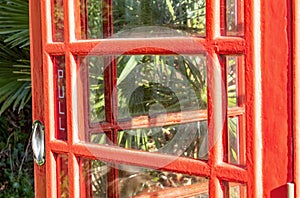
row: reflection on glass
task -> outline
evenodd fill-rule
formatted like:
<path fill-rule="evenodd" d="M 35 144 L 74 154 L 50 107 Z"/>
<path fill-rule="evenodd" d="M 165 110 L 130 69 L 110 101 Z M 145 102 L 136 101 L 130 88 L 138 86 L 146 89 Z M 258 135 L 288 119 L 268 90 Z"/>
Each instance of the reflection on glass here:
<path fill-rule="evenodd" d="M 110 166 L 109 166 L 105 163 L 101 161 L 84 159 L 80 159 L 81 165 L 80 170 L 81 168 L 83 178 L 83 182 L 81 182 L 81 197 L 88 197 L 103 198 L 108 197 L 107 189 L 108 187 L 108 174 L 110 170 Z"/>
<path fill-rule="evenodd" d="M 191 157 L 191 158 L 207 160 L 208 147 L 207 140 L 207 121 L 202 121 L 204 122 L 190 123 L 186 124 L 169 126 L 148 128 L 141 129 L 127 130 L 120 131 L 118 134 L 118 142 L 119 146 L 126 148 L 141 150 L 151 152 L 156 152 L 180 156 Z"/>
<path fill-rule="evenodd" d="M 227 74 L 227 86 L 228 103 L 228 107 L 233 107 L 237 106 L 237 93 L 238 87 L 237 78 L 238 78 L 237 74 L 238 66 L 237 68 L 238 62 L 238 57 L 236 56 L 226 56 Z"/>
<path fill-rule="evenodd" d="M 121 56 L 117 58 L 117 63 L 118 77 L 117 81 L 118 91 L 118 119 L 129 119 L 132 117 L 143 115 L 147 115 L 151 117 L 160 114 L 171 112 L 180 112 L 190 110 L 207 109 L 207 88 L 206 65 L 206 57 L 201 55 L 185 56 L 178 55 L 176 56 L 142 55 L 136 55 L 132 56 Z"/>
<path fill-rule="evenodd" d="M 223 182 L 225 187 L 225 198 L 247 198 L 246 184 L 245 186 L 245 184 L 230 182 Z"/>
<path fill-rule="evenodd" d="M 191 0 L 187 1 L 177 0 L 163 0 L 159 1 L 153 0 L 142 0 L 138 1 L 128 0 L 118 0 L 112 1 L 112 8 L 101 0 L 87 0 L 86 2 L 82 1 L 81 5 L 82 31 L 82 38 L 106 38 L 112 32 L 119 37 L 132 37 L 131 33 L 139 33 L 142 38 L 146 34 L 150 34 L 149 29 L 145 32 L 142 27 L 148 26 L 149 27 L 164 27 L 171 30 L 187 32 L 203 36 L 205 35 L 205 26 L 206 0 Z M 164 28 L 152 29 L 161 36 L 169 36 L 170 32 L 166 32 Z M 130 33 L 130 35 L 126 34 L 118 34 L 123 31 Z"/>
<path fill-rule="evenodd" d="M 228 146 L 229 160 L 228 158 L 229 163 L 235 164 L 239 164 L 240 162 L 239 158 L 240 153 L 239 144 L 239 140 L 238 121 L 238 117 L 234 117 L 236 118 L 229 118 L 228 121 Z"/>
<path fill-rule="evenodd" d="M 243 36 L 244 34 L 244 1 L 242 0 L 226 0 L 226 35 L 231 36 Z"/>
<path fill-rule="evenodd" d="M 110 143 L 105 133 L 101 132 L 99 133 L 95 133 L 91 134 L 90 138 L 90 142 L 96 144 L 106 144 Z"/>
<path fill-rule="evenodd" d="M 208 196 L 208 180 L 207 178 L 189 175 L 185 175 L 185 174 L 148 169 L 140 167 L 124 165 L 119 165 L 119 177 L 120 193 L 120 197 L 137 197 L 142 196 L 157 197 L 161 197 L 165 196 L 167 197 L 171 197 L 166 195 L 174 193 L 173 197 L 185 197 L 186 195 L 183 188 L 180 191 L 180 187 L 187 186 L 191 186 L 197 184 L 199 191 L 197 196 L 191 196 L 194 197 L 204 197 Z M 178 189 L 179 192 L 175 194 L 173 190 Z"/>
<path fill-rule="evenodd" d="M 58 197 L 64 198 L 68 198 L 69 196 L 69 187 L 68 170 L 68 159 L 67 155 L 62 154 L 58 154 L 56 158 L 57 176 L 58 187 L 57 188 L 58 193 L 56 194 L 61 195 Z"/>
<path fill-rule="evenodd" d="M 54 0 L 52 11 L 53 15 L 52 13 L 53 18 L 52 21 L 53 25 L 52 26 L 53 30 L 52 31 L 53 37 L 53 41 L 60 42 L 64 41 L 64 13 L 63 0 Z"/>
<path fill-rule="evenodd" d="M 82 33 L 81 35 L 81 39 L 92 39 L 103 38 L 103 21 L 104 23 L 103 14 L 103 4 L 102 0 L 81 0 L 81 29 Z"/>
<path fill-rule="evenodd" d="M 80 65 L 83 71 L 87 70 L 87 74 L 84 72 L 80 74 L 84 76 L 83 79 L 87 78 L 88 90 L 88 99 L 89 97 L 88 104 L 90 122 L 95 123 L 93 122 L 98 122 L 105 121 L 105 107 L 104 86 L 105 86 L 104 73 L 105 67 L 104 62 L 105 58 L 101 56 L 87 56 L 85 57 L 79 57 Z M 86 77 L 83 75 L 88 75 Z"/>

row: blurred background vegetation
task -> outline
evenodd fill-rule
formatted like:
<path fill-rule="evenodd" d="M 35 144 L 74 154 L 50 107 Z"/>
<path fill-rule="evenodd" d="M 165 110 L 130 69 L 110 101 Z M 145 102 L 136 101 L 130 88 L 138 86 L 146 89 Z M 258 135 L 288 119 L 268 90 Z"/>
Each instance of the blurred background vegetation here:
<path fill-rule="evenodd" d="M 0 197 L 34 197 L 33 172 L 33 159 L 30 145 L 31 123 L 31 98 L 30 67 L 29 38 L 28 0 L 1 0 L 0 3 L 0 171 Z"/>

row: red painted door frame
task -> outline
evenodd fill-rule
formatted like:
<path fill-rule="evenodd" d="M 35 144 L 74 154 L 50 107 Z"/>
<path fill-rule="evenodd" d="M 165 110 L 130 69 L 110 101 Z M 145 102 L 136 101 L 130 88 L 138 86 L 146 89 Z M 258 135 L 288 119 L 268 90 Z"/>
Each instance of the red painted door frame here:
<path fill-rule="evenodd" d="M 262 43 L 261 52 L 262 100 L 262 138 L 263 150 L 262 154 L 263 192 L 263 197 L 286 197 L 287 193 L 286 184 L 293 181 L 293 139 L 292 128 L 293 124 L 292 111 L 292 73 L 291 54 L 292 50 L 291 41 L 291 0 L 266 0 L 261 2 L 261 31 L 262 35 L 261 39 Z"/>
<path fill-rule="evenodd" d="M 295 197 L 300 197 L 300 141 L 300 88 L 299 90 L 300 84 L 300 29 L 300 0 L 293 0 L 292 3 L 292 45 L 293 50 L 292 54 L 293 62 L 293 114 L 293 127 L 294 137 L 293 135 L 294 143 L 294 163 L 293 161 L 294 168 L 294 172 L 293 177 L 294 175 L 295 189 Z"/>
<path fill-rule="evenodd" d="M 296 181 L 300 178 L 299 142 L 300 133 L 299 120 L 299 75 L 299 37 L 297 38 L 300 32 L 299 23 L 297 26 L 296 17 L 299 21 L 299 0 L 265 0 L 261 2 L 261 78 L 262 98 L 261 103 L 262 107 L 261 111 L 262 149 L 262 159 L 263 197 L 284 197 L 286 183 Z M 33 98 L 33 120 L 39 120 L 44 121 L 44 103 L 43 82 L 39 77 L 42 72 L 42 50 L 40 15 L 40 0 L 30 0 L 30 13 L 35 13 L 35 17 L 30 17 L 30 22 L 31 42 L 31 54 L 32 78 L 41 80 L 32 82 Z M 39 167 L 35 165 L 35 189 L 36 197 L 46 197 L 46 171 L 45 166 Z M 293 162 L 293 130 L 295 139 L 294 143 L 295 147 L 294 154 L 295 159 Z M 296 197 L 300 197 L 300 190 L 296 183 Z M 292 9 L 294 14 L 292 16 Z"/>

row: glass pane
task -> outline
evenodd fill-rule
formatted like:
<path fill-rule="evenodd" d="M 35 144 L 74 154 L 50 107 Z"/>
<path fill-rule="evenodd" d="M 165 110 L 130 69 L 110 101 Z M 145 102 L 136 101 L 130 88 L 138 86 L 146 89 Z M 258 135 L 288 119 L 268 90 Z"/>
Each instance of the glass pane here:
<path fill-rule="evenodd" d="M 237 117 L 235 118 L 229 118 L 228 121 L 228 146 L 229 160 L 228 158 L 229 163 L 235 164 L 239 164 L 239 156 L 240 152 L 239 145 L 239 138 L 238 123 L 238 119 Z"/>
<path fill-rule="evenodd" d="M 81 180 L 80 185 L 81 183 L 81 193 L 80 191 L 81 197 L 87 197 L 104 198 L 108 197 L 108 193 L 107 190 L 109 186 L 108 183 L 108 176 L 111 167 L 106 163 L 101 161 L 84 159 L 80 159 Z"/>
<path fill-rule="evenodd" d="M 207 160 L 208 147 L 207 140 L 207 121 L 192 123 L 185 124 L 168 126 L 158 127 L 139 129 L 129 130 L 125 130 L 119 131 L 118 136 L 118 145 L 121 147 L 140 150 L 151 152 L 156 152 L 180 156 L 184 156 L 199 159 Z"/>
<path fill-rule="evenodd" d="M 87 101 L 89 120 L 90 123 L 101 122 L 106 120 L 105 111 L 105 99 L 104 94 L 105 90 L 104 86 L 105 86 L 104 74 L 105 66 L 104 64 L 105 58 L 100 56 L 87 56 L 85 57 L 79 57 L 80 64 L 81 70 L 81 75 L 83 76 L 82 80 L 87 82 L 83 84 L 87 84 L 87 88 L 83 87 L 84 93 L 87 94 L 88 101 Z M 83 96 L 78 96 L 81 97 Z"/>
<path fill-rule="evenodd" d="M 58 193 L 56 194 L 61 195 L 58 197 L 64 198 L 68 198 L 69 196 L 69 187 L 68 170 L 68 159 L 67 155 L 62 154 L 58 154 L 56 158 L 57 176 L 57 181 L 58 189 L 57 187 Z"/>
<path fill-rule="evenodd" d="M 64 41 L 64 13 L 63 0 L 51 0 L 53 1 L 52 10 L 52 17 L 53 15 L 52 22 L 52 32 L 53 36 L 52 37 L 53 41 L 60 42 Z"/>
<path fill-rule="evenodd" d="M 106 134 L 102 132 L 98 133 L 92 133 L 90 136 L 90 140 L 88 140 L 92 143 L 97 144 L 109 144 L 111 142 L 108 138 Z"/>
<path fill-rule="evenodd" d="M 237 56 L 226 56 L 227 74 L 227 81 L 228 107 L 233 107 L 237 106 L 237 95 L 238 85 L 237 80 L 238 76 L 237 69 L 238 60 Z"/>
<path fill-rule="evenodd" d="M 225 197 L 228 198 L 247 198 L 246 184 L 245 186 L 245 184 L 230 182 L 224 182 L 225 190 Z"/>
<path fill-rule="evenodd" d="M 201 197 L 206 198 L 208 197 L 208 179 L 204 177 L 195 176 L 178 173 L 159 170 L 155 170 L 142 167 L 132 166 L 122 164 L 120 165 L 114 165 L 100 161 L 95 160 L 81 159 L 81 187 L 81 197 L 97 197 L 101 198 L 110 197 L 107 195 L 114 193 L 119 193 L 119 197 L 137 197 L 141 196 L 154 197 L 187 197 L 188 187 L 193 188 L 193 197 L 197 198 Z M 114 191 L 116 187 L 118 190 Z"/>
<path fill-rule="evenodd" d="M 226 35 L 231 36 L 243 36 L 244 34 L 244 0 L 226 0 Z"/>
<path fill-rule="evenodd" d="M 206 63 L 206 57 L 202 55 L 183 55 L 170 56 L 150 55 L 135 55 L 133 56 L 121 56 L 117 58 L 117 63 L 118 77 L 117 81 L 118 91 L 118 119 L 129 119 L 133 117 L 145 115 L 152 117 L 158 114 L 162 114 L 172 112 L 179 112 L 191 110 L 207 109 L 207 86 Z"/>
<path fill-rule="evenodd" d="M 197 196 L 191 196 L 194 197 L 203 197 L 208 196 L 208 179 L 204 177 L 193 176 L 180 173 L 170 172 L 148 169 L 140 167 L 124 165 L 119 165 L 119 175 L 120 197 L 138 197 L 144 195 L 144 196 L 148 195 L 150 197 L 184 197 L 187 195 L 183 187 L 184 185 L 188 190 L 188 187 L 197 184 L 199 190 Z"/>
<path fill-rule="evenodd" d="M 241 123 L 242 119 L 238 117 L 228 118 L 228 162 L 233 164 L 244 165 L 245 165 L 246 161 L 245 160 L 245 152 L 246 154 L 245 145 L 245 137 L 241 129 L 243 127 Z"/>
<path fill-rule="evenodd" d="M 159 1 L 153 0 L 142 0 L 138 1 L 130 0 L 118 0 L 112 1 L 112 8 L 101 0 L 87 0 L 86 2 L 82 0 L 81 6 L 82 30 L 82 38 L 110 38 L 112 31 L 116 37 L 149 37 L 150 33 L 152 37 L 159 36 L 172 36 L 173 33 L 186 32 L 196 34 L 201 36 L 205 36 L 205 26 L 206 0 L 191 0 L 187 1 L 177 0 L 163 0 Z"/>
<path fill-rule="evenodd" d="M 55 89 L 54 93 L 55 99 L 55 103 L 56 109 L 55 107 L 56 131 L 56 138 L 63 140 L 67 140 L 67 117 L 66 104 L 67 106 L 66 99 L 66 85 L 65 64 L 65 56 L 54 56 L 52 57 L 54 69 L 54 83 Z"/>

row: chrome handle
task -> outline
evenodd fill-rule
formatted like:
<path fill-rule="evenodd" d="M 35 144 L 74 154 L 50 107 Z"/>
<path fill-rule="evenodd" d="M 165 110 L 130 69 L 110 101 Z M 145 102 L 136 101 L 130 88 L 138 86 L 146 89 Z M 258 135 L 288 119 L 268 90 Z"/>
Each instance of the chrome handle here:
<path fill-rule="evenodd" d="M 41 122 L 37 120 L 36 122 L 35 120 L 32 126 L 32 147 L 34 159 L 37 164 L 41 166 L 42 165 L 45 163 L 45 139 L 44 126 Z"/>

